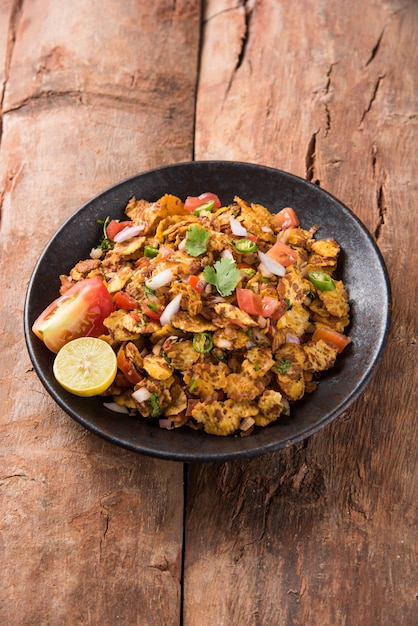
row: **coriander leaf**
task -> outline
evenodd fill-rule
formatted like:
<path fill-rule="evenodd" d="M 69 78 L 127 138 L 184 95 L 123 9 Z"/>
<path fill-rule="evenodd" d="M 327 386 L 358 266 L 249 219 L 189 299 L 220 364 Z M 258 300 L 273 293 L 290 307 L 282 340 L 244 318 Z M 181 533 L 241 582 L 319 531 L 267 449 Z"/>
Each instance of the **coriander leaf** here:
<path fill-rule="evenodd" d="M 207 247 L 207 243 L 210 237 L 209 232 L 204 228 L 197 225 L 193 225 L 187 232 L 186 237 L 185 249 L 188 254 L 195 257 L 200 255 L 206 252 Z"/>
<path fill-rule="evenodd" d="M 152 411 L 151 416 L 156 417 L 162 414 L 162 409 L 160 406 L 160 399 L 157 393 L 153 392 L 150 397 L 149 400 L 150 406 L 151 404 Z"/>
<path fill-rule="evenodd" d="M 100 241 L 97 247 L 105 251 L 112 249 L 113 249 L 114 245 L 113 241 L 110 240 L 107 235 L 107 227 L 111 219 L 109 215 L 104 221 L 99 219 L 95 222 L 98 224 L 103 225 L 103 236 Z"/>
<path fill-rule="evenodd" d="M 203 272 L 204 277 L 207 282 L 215 286 L 218 292 L 223 296 L 227 296 L 231 294 L 235 288 L 240 278 L 240 272 L 235 262 L 228 258 L 222 258 L 215 263 L 214 266 L 206 266 Z"/>
<path fill-rule="evenodd" d="M 277 369 L 279 373 L 283 375 L 287 373 L 292 364 L 291 363 L 291 362 L 283 357 L 283 358 L 276 362 L 276 369 Z"/>

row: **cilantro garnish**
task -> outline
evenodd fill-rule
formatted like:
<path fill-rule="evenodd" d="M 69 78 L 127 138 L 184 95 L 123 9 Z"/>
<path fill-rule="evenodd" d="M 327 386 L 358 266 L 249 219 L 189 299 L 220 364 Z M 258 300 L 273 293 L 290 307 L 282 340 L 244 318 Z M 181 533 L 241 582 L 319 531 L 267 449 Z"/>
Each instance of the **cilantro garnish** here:
<path fill-rule="evenodd" d="M 153 392 L 150 396 L 149 400 L 150 406 L 151 404 L 152 411 L 151 415 L 154 417 L 161 415 L 162 411 L 161 407 L 160 406 L 160 399 L 157 393 Z"/>
<path fill-rule="evenodd" d="M 283 357 L 278 361 L 276 363 L 276 368 L 280 374 L 286 374 L 291 366 L 291 362 Z"/>
<path fill-rule="evenodd" d="M 230 259 L 225 257 L 219 260 L 212 266 L 207 266 L 204 268 L 203 275 L 206 281 L 212 285 L 214 285 L 219 293 L 223 296 L 231 295 L 237 284 L 240 278 L 240 271 L 237 267 L 236 263 Z"/>
<path fill-rule="evenodd" d="M 210 237 L 209 232 L 204 228 L 197 225 L 193 225 L 187 232 L 186 236 L 186 240 L 185 247 L 187 253 L 192 256 L 196 257 L 206 252 L 207 247 L 207 243 Z"/>
<path fill-rule="evenodd" d="M 105 220 L 101 220 L 99 219 L 95 222 L 98 224 L 103 225 L 103 236 L 100 241 L 97 247 L 105 251 L 112 249 L 113 249 L 114 245 L 113 241 L 110 240 L 107 235 L 107 227 L 111 219 L 109 215 Z"/>

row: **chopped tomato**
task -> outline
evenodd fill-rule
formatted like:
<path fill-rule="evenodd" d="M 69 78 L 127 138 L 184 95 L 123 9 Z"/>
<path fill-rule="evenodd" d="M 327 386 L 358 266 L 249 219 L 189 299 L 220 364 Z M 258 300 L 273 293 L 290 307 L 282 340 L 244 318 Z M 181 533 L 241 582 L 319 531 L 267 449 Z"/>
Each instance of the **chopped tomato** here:
<path fill-rule="evenodd" d="M 276 226 L 282 230 L 284 230 L 288 228 L 300 226 L 300 222 L 293 208 L 286 207 L 274 216 L 274 219 Z"/>
<path fill-rule="evenodd" d="M 289 265 L 294 264 L 297 260 L 297 253 L 289 246 L 285 244 L 281 241 L 277 240 L 275 244 L 266 252 L 267 256 L 272 258 L 286 268 Z"/>
<path fill-rule="evenodd" d="M 127 357 L 122 346 L 117 353 L 117 365 L 118 369 L 122 372 L 128 382 L 134 385 L 141 381 L 142 377 L 137 371 L 135 367 L 131 361 Z"/>
<path fill-rule="evenodd" d="M 192 287 L 200 294 L 203 292 L 204 287 L 204 283 L 198 276 L 192 275 L 191 275 L 188 280 L 188 284 Z"/>
<path fill-rule="evenodd" d="M 314 332 L 312 338 L 313 341 L 317 341 L 322 340 L 335 346 L 338 350 L 338 352 L 342 352 L 344 349 L 351 341 L 350 337 L 347 336 L 332 329 L 323 327 L 318 327 Z"/>
<path fill-rule="evenodd" d="M 160 319 L 163 309 L 163 307 L 159 304 L 158 304 L 154 302 L 148 301 L 143 303 L 143 310 L 144 314 L 148 316 L 151 320 L 157 321 Z"/>
<path fill-rule="evenodd" d="M 120 222 L 116 220 L 111 220 L 106 228 L 106 233 L 109 240 L 113 241 L 115 236 L 121 231 L 125 228 L 133 226 L 133 221 L 126 221 Z"/>
<path fill-rule="evenodd" d="M 261 295 L 254 293 L 251 289 L 237 288 L 236 291 L 237 302 L 240 309 L 245 312 L 251 315 L 262 315 L 262 300 Z"/>
<path fill-rule="evenodd" d="M 263 297 L 249 289 L 237 288 L 236 291 L 237 302 L 240 309 L 251 315 L 261 316 L 266 318 L 270 318 L 274 320 L 278 319 L 283 315 L 287 308 L 287 304 L 283 301 L 280 301 L 270 296 L 263 296 Z"/>
<path fill-rule="evenodd" d="M 128 310 L 133 310 L 138 308 L 138 304 L 136 300 L 125 291 L 120 291 L 115 294 L 114 299 L 116 307 Z"/>
<path fill-rule="evenodd" d="M 214 208 L 221 208 L 221 203 L 218 196 L 215 194 L 210 192 L 206 192 L 196 197 L 188 196 L 184 204 L 184 210 L 192 212 L 204 204 L 212 200 L 214 201 Z"/>
<path fill-rule="evenodd" d="M 261 315 L 264 317 L 271 317 L 277 310 L 280 304 L 278 300 L 272 297 L 268 296 L 263 296 L 262 299 L 262 311 Z"/>
<path fill-rule="evenodd" d="M 278 306 L 277 307 L 272 314 L 271 317 L 272 320 L 277 320 L 281 318 L 288 309 L 289 308 L 287 303 L 283 300 L 278 302 Z"/>
<path fill-rule="evenodd" d="M 174 253 L 174 249 L 163 245 L 159 247 L 159 258 L 163 259 L 161 260 L 166 260 Z"/>
<path fill-rule="evenodd" d="M 97 337 L 102 334 L 107 334 L 107 330 L 103 323 L 105 318 L 116 309 L 113 300 L 102 280 L 97 277 L 93 277 L 77 282 L 62 295 L 51 303 L 36 320 L 32 327 L 33 332 L 39 337 L 52 352 L 57 353 L 63 345 L 76 338 L 86 336 Z"/>

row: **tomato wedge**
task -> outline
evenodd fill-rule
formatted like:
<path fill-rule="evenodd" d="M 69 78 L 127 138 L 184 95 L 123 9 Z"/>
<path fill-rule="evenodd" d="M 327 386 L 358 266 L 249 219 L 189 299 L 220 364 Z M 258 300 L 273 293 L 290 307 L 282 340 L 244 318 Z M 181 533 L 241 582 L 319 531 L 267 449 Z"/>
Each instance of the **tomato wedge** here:
<path fill-rule="evenodd" d="M 190 196 L 187 197 L 184 204 L 184 209 L 187 211 L 192 212 L 204 204 L 205 204 L 212 200 L 215 202 L 213 208 L 221 208 L 221 203 L 219 197 L 215 194 L 210 192 L 206 192 L 196 197 Z"/>
<path fill-rule="evenodd" d="M 293 227 L 296 227 L 300 225 L 300 222 L 294 210 L 290 207 L 286 207 L 274 216 L 274 221 L 277 226 L 282 230 Z"/>
<path fill-rule="evenodd" d="M 116 220 L 111 220 L 106 228 L 106 234 L 109 240 L 113 241 L 115 236 L 120 232 L 126 228 L 133 226 L 133 221 L 126 221 L 120 222 Z"/>
<path fill-rule="evenodd" d="M 333 345 L 337 348 L 339 353 L 343 351 L 344 349 L 351 341 L 350 337 L 347 336 L 332 329 L 323 327 L 319 327 L 315 329 L 312 338 L 313 341 L 317 341 L 322 340 Z"/>
<path fill-rule="evenodd" d="M 36 336 L 41 339 L 52 352 L 57 353 L 63 345 L 74 339 L 85 336 L 97 337 L 108 332 L 103 323 L 105 318 L 116 309 L 113 300 L 106 287 L 100 278 L 94 277 L 77 282 L 62 295 L 51 303 L 34 322 L 32 329 Z"/>
<path fill-rule="evenodd" d="M 272 258 L 283 266 L 286 267 L 296 262 L 298 257 L 296 251 L 289 246 L 285 244 L 281 241 L 277 240 L 275 244 L 266 252 L 267 256 Z"/>

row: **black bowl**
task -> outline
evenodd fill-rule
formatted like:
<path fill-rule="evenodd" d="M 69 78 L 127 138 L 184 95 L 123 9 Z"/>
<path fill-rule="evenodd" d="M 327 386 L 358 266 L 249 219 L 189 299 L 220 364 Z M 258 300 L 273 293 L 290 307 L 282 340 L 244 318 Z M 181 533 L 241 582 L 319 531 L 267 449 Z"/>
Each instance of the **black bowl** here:
<path fill-rule="evenodd" d="M 225 461 L 240 457 L 251 457 L 274 451 L 305 439 L 329 423 L 349 407 L 365 388 L 383 351 L 390 321 L 391 302 L 389 281 L 382 257 L 366 228 L 350 210 L 322 189 L 294 175 L 266 167 L 238 162 L 208 161 L 185 163 L 154 169 L 118 183 L 89 201 L 70 217 L 48 243 L 35 267 L 28 286 L 24 316 L 26 342 L 33 365 L 41 381 L 54 400 L 73 418 L 94 433 L 122 447 L 141 453 L 161 458 L 188 462 L 205 461 Z M 68 393 L 57 384 L 52 373 L 53 355 L 31 331 L 34 320 L 58 294 L 60 274 L 67 273 L 77 261 L 86 258 L 101 237 L 101 228 L 95 221 L 106 217 L 123 218 L 125 206 L 132 196 L 154 201 L 167 192 L 185 199 L 189 195 L 197 195 L 208 190 L 219 195 L 223 204 L 230 203 L 236 194 L 249 202 L 257 202 L 276 212 L 287 206 L 295 208 L 303 227 L 308 228 L 315 224 L 321 225 L 318 238 L 336 238 L 343 249 L 340 274 L 349 292 L 352 317 L 349 333 L 353 342 L 339 357 L 336 367 L 322 376 L 318 389 L 293 406 L 290 418 L 282 419 L 266 428 L 257 429 L 248 437 L 216 437 L 184 427 L 173 431 L 160 429 L 157 423 L 114 413 L 103 407 L 103 398 L 79 398 Z"/>

